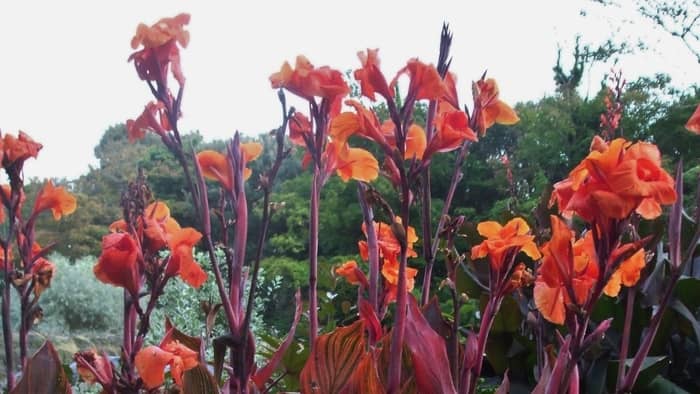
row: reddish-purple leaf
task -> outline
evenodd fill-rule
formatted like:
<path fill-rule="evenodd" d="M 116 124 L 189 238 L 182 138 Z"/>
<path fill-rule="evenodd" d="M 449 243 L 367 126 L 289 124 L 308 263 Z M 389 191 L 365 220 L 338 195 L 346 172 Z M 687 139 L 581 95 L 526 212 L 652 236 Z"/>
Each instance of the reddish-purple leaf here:
<path fill-rule="evenodd" d="M 24 373 L 20 380 L 10 394 L 68 394 L 72 393 L 72 389 L 63 370 L 59 356 L 50 341 L 46 341 L 44 344 L 29 360 L 24 370 Z"/>
<path fill-rule="evenodd" d="M 268 380 L 277 367 L 282 358 L 294 339 L 294 335 L 302 313 L 302 307 L 301 294 L 298 288 L 295 295 L 296 308 L 294 318 L 294 319 L 286 338 L 272 356 L 266 365 L 262 368 L 256 371 L 252 379 L 257 387 L 261 390 L 264 390 L 264 385 Z"/>
<path fill-rule="evenodd" d="M 359 320 L 349 326 L 338 328 L 328 334 L 322 335 L 317 338 L 313 351 L 310 355 L 301 373 L 301 393 L 318 393 L 331 394 L 340 393 L 344 388 L 352 375 L 356 370 L 365 352 L 366 341 L 364 335 L 364 323 Z"/>
<path fill-rule="evenodd" d="M 364 394 L 385 394 L 386 390 L 382 382 L 378 372 L 378 366 L 375 352 L 369 351 L 364 353 L 360 361 L 345 387 L 341 390 L 341 394 L 363 393 Z"/>
<path fill-rule="evenodd" d="M 369 340 L 370 345 L 373 346 L 382 336 L 383 332 L 381 324 L 377 315 L 375 311 L 369 302 L 363 299 L 360 302 L 359 310 L 359 314 L 362 321 L 363 321 L 368 332 Z"/>
<path fill-rule="evenodd" d="M 420 392 L 456 393 L 450 371 L 450 366 L 446 351 L 445 340 L 433 330 L 423 315 L 415 299 L 410 295 L 406 319 L 405 344 L 411 355 L 417 387 Z"/>
<path fill-rule="evenodd" d="M 219 392 L 217 384 L 212 374 L 210 373 L 205 364 L 200 363 L 197 367 L 191 369 L 184 372 L 183 379 L 183 393 L 188 394 L 218 394 Z"/>

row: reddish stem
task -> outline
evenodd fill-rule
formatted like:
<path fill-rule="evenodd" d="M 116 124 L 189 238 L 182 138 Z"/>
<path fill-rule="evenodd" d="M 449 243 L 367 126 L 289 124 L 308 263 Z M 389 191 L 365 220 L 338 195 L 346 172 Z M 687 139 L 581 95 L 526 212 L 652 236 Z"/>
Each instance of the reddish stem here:
<path fill-rule="evenodd" d="M 314 165 L 310 205 L 309 237 L 309 298 L 310 340 L 311 354 L 313 354 L 319 326 L 318 317 L 317 280 L 318 262 L 319 224 L 319 217 L 321 181 L 321 173 L 318 165 Z"/>
<path fill-rule="evenodd" d="M 627 295 L 625 316 L 623 332 L 619 354 L 618 360 L 619 358 L 618 373 L 616 387 L 616 392 L 619 392 L 624 379 L 625 369 L 625 365 L 629 348 L 629 341 L 631 333 L 631 327 L 636 291 L 636 286 L 629 288 Z"/>

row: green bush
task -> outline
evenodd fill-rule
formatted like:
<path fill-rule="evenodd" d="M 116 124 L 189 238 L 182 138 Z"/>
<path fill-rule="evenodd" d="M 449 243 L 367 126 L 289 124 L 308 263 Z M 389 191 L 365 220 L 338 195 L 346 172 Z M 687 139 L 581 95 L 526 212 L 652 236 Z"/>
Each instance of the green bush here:
<path fill-rule="evenodd" d="M 120 289 L 98 282 L 93 273 L 93 267 L 96 259 L 92 257 L 82 258 L 72 263 L 66 258 L 57 254 L 52 254 L 49 258 L 56 266 L 56 273 L 51 284 L 51 288 L 43 294 L 40 303 L 44 310 L 44 319 L 37 329 L 41 331 L 46 330 L 59 332 L 90 331 L 114 331 L 122 326 L 123 293 Z"/>

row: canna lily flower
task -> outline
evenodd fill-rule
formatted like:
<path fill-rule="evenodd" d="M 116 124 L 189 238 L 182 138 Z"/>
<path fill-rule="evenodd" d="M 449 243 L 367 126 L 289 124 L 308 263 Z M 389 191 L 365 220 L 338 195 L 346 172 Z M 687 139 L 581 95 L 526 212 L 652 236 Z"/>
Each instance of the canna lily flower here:
<path fill-rule="evenodd" d="M 387 304 L 395 300 L 398 294 L 399 268 L 399 263 L 395 260 L 385 260 L 382 266 L 381 272 L 386 284 L 384 302 Z M 409 292 L 413 290 L 415 283 L 415 278 L 419 270 L 406 266 L 406 291 Z"/>
<path fill-rule="evenodd" d="M 457 109 L 447 102 L 444 101 L 439 104 L 436 118 L 434 123 L 436 130 L 427 148 L 428 155 L 437 152 L 448 152 L 458 148 L 466 141 L 471 141 L 475 142 L 479 139 L 476 134 L 469 126 L 469 118 L 465 112 Z"/>
<path fill-rule="evenodd" d="M 164 137 L 167 132 L 172 130 L 165 111 L 165 107 L 162 102 L 158 101 L 156 102 L 149 102 L 144 109 L 141 115 L 134 120 L 131 119 L 127 120 L 126 125 L 128 140 L 131 143 L 144 138 L 147 131 L 150 131 L 155 133 L 162 137 Z"/>
<path fill-rule="evenodd" d="M 538 271 L 534 289 L 534 300 L 537 307 L 544 317 L 552 323 L 561 324 L 565 321 L 567 306 L 573 304 L 580 306 L 586 302 L 590 290 L 598 279 L 599 271 L 593 244 L 592 233 L 588 232 L 585 237 L 573 244 L 573 233 L 565 223 L 558 217 L 551 215 L 552 238 L 543 248 L 544 257 Z"/>
<path fill-rule="evenodd" d="M 406 66 L 399 71 L 391 83 L 392 91 L 398 80 L 398 78 L 404 74 L 409 74 L 410 81 L 407 96 L 415 100 L 436 100 L 441 98 L 448 93 L 448 89 L 435 67 L 424 63 L 415 58 L 408 61 Z"/>
<path fill-rule="evenodd" d="M 184 30 L 184 26 L 190 23 L 190 14 L 182 13 L 174 17 L 161 19 L 155 24 L 150 27 L 142 23 L 138 25 L 136 33 L 131 42 L 132 49 L 136 49 L 143 44 L 143 49 L 156 48 L 165 45 L 168 41 L 175 40 L 184 48 L 188 45 L 190 37 L 188 31 Z"/>
<path fill-rule="evenodd" d="M 197 154 L 197 158 L 199 165 L 202 170 L 203 176 L 207 179 L 219 181 L 224 189 L 229 190 L 233 190 L 233 169 L 227 156 L 218 152 L 210 150 L 206 150 Z M 245 167 L 247 163 L 258 158 L 262 152 L 263 148 L 262 144 L 256 142 L 240 143 L 240 149 L 244 167 L 243 172 L 243 179 L 246 180 L 252 175 L 252 169 Z"/>
<path fill-rule="evenodd" d="M 20 130 L 17 138 L 10 134 L 5 134 L 1 145 L 4 153 L 2 156 L 2 161 L 3 167 L 8 167 L 17 162 L 23 162 L 31 157 L 36 158 L 43 146 L 35 141 L 25 133 Z"/>
<path fill-rule="evenodd" d="M 50 209 L 55 220 L 59 220 L 62 216 L 72 214 L 76 209 L 77 205 L 75 197 L 66 191 L 64 187 L 55 187 L 52 181 L 48 180 L 38 194 L 34 204 L 33 215 L 37 215 L 43 211 Z"/>
<path fill-rule="evenodd" d="M 611 297 L 616 297 L 621 289 L 622 285 L 626 287 L 633 287 L 639 280 L 641 275 L 641 271 L 646 266 L 645 253 L 644 249 L 639 249 L 630 257 L 621 263 L 618 269 L 611 276 L 603 291 L 607 295 Z M 626 249 L 624 247 L 632 244 L 628 244 L 613 252 L 612 260 L 615 255 L 619 255 L 620 253 L 619 249 Z"/>
<path fill-rule="evenodd" d="M 487 132 L 485 131 L 496 123 L 506 125 L 511 125 L 518 122 L 519 118 L 513 109 L 508 105 L 499 99 L 499 90 L 496 81 L 490 78 L 489 79 L 477 81 L 474 85 L 476 100 L 476 105 L 479 110 L 478 116 L 478 128 L 479 134 L 483 136 Z"/>
<path fill-rule="evenodd" d="M 97 279 L 104 283 L 124 288 L 129 291 L 132 297 L 137 297 L 140 289 L 140 284 L 138 262 L 138 247 L 136 242 L 129 233 L 112 233 L 103 237 L 102 244 L 102 252 L 98 260 L 98 263 L 94 266 L 93 271 Z"/>
<path fill-rule="evenodd" d="M 78 352 L 73 356 L 77 366 L 77 371 L 81 378 L 90 385 L 97 383 L 102 385 L 104 392 L 112 392 L 112 389 L 114 377 L 112 365 L 106 354 L 98 355 L 96 351 L 92 350 Z"/>
<path fill-rule="evenodd" d="M 382 222 L 373 222 L 379 248 L 379 257 L 387 261 L 391 261 L 398 262 L 400 251 L 400 244 L 395 235 L 390 225 Z M 406 239 L 407 243 L 407 257 L 417 257 L 417 253 L 413 249 L 413 245 L 419 240 L 414 227 L 408 225 L 408 230 Z M 359 241 L 358 246 L 361 256 L 364 260 L 368 260 L 368 247 L 366 241 Z M 396 217 L 394 222 L 400 226 L 402 222 L 400 217 Z M 363 234 L 367 235 L 366 226 L 363 222 L 362 227 Z"/>
<path fill-rule="evenodd" d="M 538 260 L 541 256 L 536 244 L 534 242 L 534 236 L 529 235 L 530 229 L 527 223 L 521 218 L 513 218 L 504 226 L 494 221 L 486 221 L 478 224 L 477 229 L 480 235 L 487 238 L 483 242 L 471 248 L 471 259 L 479 259 L 488 256 L 491 266 L 496 272 L 500 271 L 505 262 L 505 258 L 511 253 L 517 253 L 521 251 L 534 260 Z"/>
<path fill-rule="evenodd" d="M 700 134 L 700 105 L 698 105 L 694 112 L 688 120 L 685 126 L 687 130 L 688 130 L 696 134 Z"/>
<path fill-rule="evenodd" d="M 168 245 L 171 253 L 166 270 L 166 275 L 170 276 L 179 275 L 184 282 L 195 288 L 199 288 L 204 283 L 208 277 L 199 264 L 194 260 L 193 253 L 193 248 L 199 241 L 202 237 L 202 234 L 192 228 L 184 228 L 169 236 L 168 241 Z"/>
<path fill-rule="evenodd" d="M 568 217 L 574 212 L 588 222 L 596 220 L 600 223 L 604 223 L 606 219 L 624 219 L 634 211 L 647 219 L 652 219 L 661 215 L 661 206 L 675 202 L 676 196 L 673 178 L 661 167 L 661 158 L 659 150 L 655 145 L 643 142 L 631 143 L 621 138 L 612 141 L 608 144 L 596 136 L 593 140 L 590 154 L 570 173 L 568 178 L 555 184 L 550 204 L 556 201 L 561 212 Z"/>
<path fill-rule="evenodd" d="M 326 151 L 329 155 L 329 167 L 334 167 L 338 175 L 345 183 L 351 179 L 366 182 L 370 182 L 376 179 L 379 174 L 379 165 L 377 160 L 370 152 L 360 148 L 351 148 L 346 144 L 340 147 L 331 142 L 327 144 Z"/>
<path fill-rule="evenodd" d="M 233 179 L 232 168 L 226 156 L 218 152 L 210 150 L 206 150 L 197 154 L 197 160 L 202 170 L 202 173 L 205 178 L 212 180 L 216 180 L 221 183 L 222 187 L 227 190 L 232 190 L 233 186 Z"/>
<path fill-rule="evenodd" d="M 301 146 L 306 146 L 306 138 L 312 138 L 312 126 L 310 120 L 303 113 L 299 112 L 295 112 L 291 119 L 289 121 L 289 137 L 291 142 L 296 145 Z"/>
<path fill-rule="evenodd" d="M 360 84 L 362 95 L 375 102 L 375 92 L 380 94 L 387 100 L 393 100 L 392 88 L 391 90 L 384 76 L 380 69 L 380 61 L 378 55 L 378 49 L 367 49 L 366 52 L 358 51 L 358 56 L 363 67 L 354 71 L 354 77 Z"/>
<path fill-rule="evenodd" d="M 307 100 L 312 101 L 314 97 L 320 97 L 328 100 L 332 102 L 349 92 L 349 88 L 344 80 L 341 72 L 325 66 L 318 68 L 314 67 L 306 57 L 299 55 L 296 59 L 295 69 L 287 61 L 283 64 L 279 72 L 272 74 L 269 79 L 273 88 L 284 88 L 294 94 Z"/>
<path fill-rule="evenodd" d="M 354 260 L 349 260 L 340 266 L 336 268 L 334 272 L 338 275 L 343 277 L 349 283 L 353 285 L 359 285 L 368 288 L 369 284 L 367 279 L 363 272 L 359 268 L 357 262 Z"/>
<path fill-rule="evenodd" d="M 164 381 L 164 371 L 166 366 L 170 366 L 171 375 L 178 386 L 182 387 L 184 372 L 196 367 L 199 363 L 197 352 L 187 347 L 175 339 L 166 343 L 161 343 L 160 346 L 149 346 L 139 351 L 136 356 L 134 361 L 136 369 L 144 384 L 147 389 L 151 390 L 161 386 Z"/>
<path fill-rule="evenodd" d="M 163 18 L 155 24 L 149 27 L 144 24 L 140 24 L 131 42 L 132 49 L 137 49 L 140 45 L 144 48 L 134 53 L 129 57 L 129 61 L 133 60 L 138 74 L 142 80 L 155 81 L 160 85 L 167 86 L 167 72 L 169 67 L 173 75 L 180 85 L 184 85 L 184 76 L 181 70 L 178 44 L 184 48 L 189 42 L 189 33 L 183 29 L 190 21 L 190 15 L 182 13 L 172 18 Z"/>
<path fill-rule="evenodd" d="M 38 297 L 42 294 L 45 289 L 50 287 L 52 279 L 56 270 L 55 264 L 44 258 L 38 258 L 31 267 L 30 272 L 31 272 L 35 296 Z"/>

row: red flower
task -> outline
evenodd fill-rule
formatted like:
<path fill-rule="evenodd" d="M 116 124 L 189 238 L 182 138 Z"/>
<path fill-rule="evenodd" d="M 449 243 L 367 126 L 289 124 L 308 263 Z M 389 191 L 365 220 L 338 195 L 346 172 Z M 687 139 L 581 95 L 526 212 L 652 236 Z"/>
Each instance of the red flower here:
<path fill-rule="evenodd" d="M 166 271 L 166 275 L 173 276 L 179 274 L 182 280 L 186 283 L 195 288 L 199 288 L 207 279 L 207 275 L 202 269 L 200 265 L 194 260 L 193 253 L 193 248 L 199 241 L 202 237 L 202 234 L 192 228 L 185 228 L 176 232 L 168 238 L 168 245 L 171 253 Z"/>
<path fill-rule="evenodd" d="M 407 96 L 415 100 L 419 100 L 423 99 L 430 100 L 436 100 L 441 98 L 445 95 L 449 93 L 447 87 L 434 66 L 426 64 L 415 58 L 408 61 L 406 66 L 399 71 L 391 83 L 392 89 L 396 84 L 399 77 L 404 74 L 409 74 L 410 81 Z"/>
<path fill-rule="evenodd" d="M 379 49 L 367 49 L 366 52 L 358 52 L 358 57 L 362 64 L 362 68 L 358 69 L 354 71 L 354 77 L 360 84 L 362 94 L 375 102 L 375 92 L 380 94 L 387 100 L 392 100 L 393 96 L 392 91 L 389 87 L 385 78 L 379 67 L 380 61 L 377 54 Z"/>
<path fill-rule="evenodd" d="M 128 140 L 132 143 L 136 141 L 144 138 L 147 131 L 154 132 L 162 137 L 172 129 L 166 115 L 165 108 L 162 102 L 158 101 L 159 102 L 149 102 L 140 116 L 134 120 L 127 120 L 126 124 Z"/>
<path fill-rule="evenodd" d="M 138 296 L 140 285 L 138 266 L 138 251 L 136 241 L 127 233 L 113 233 L 103 237 L 102 244 L 102 252 L 97 263 L 93 269 L 95 275 L 101 282 L 124 288 L 134 297 Z"/>

